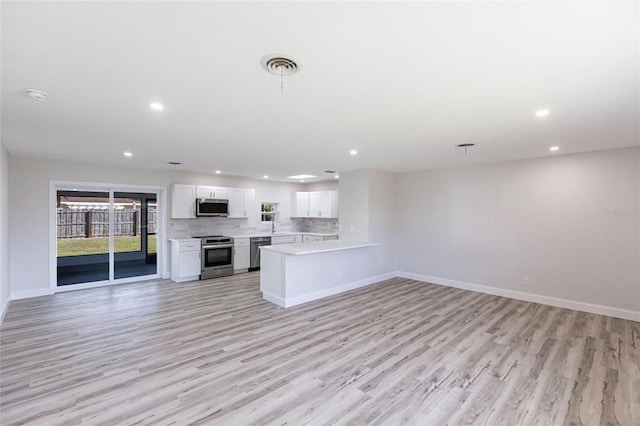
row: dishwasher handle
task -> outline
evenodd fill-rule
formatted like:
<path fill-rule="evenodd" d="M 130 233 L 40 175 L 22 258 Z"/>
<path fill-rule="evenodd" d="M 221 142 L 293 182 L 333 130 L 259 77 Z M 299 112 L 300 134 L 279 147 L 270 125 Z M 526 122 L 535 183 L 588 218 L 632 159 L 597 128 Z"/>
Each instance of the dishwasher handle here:
<path fill-rule="evenodd" d="M 250 243 L 271 243 L 271 237 L 259 237 L 255 238 L 251 238 L 250 240 Z"/>

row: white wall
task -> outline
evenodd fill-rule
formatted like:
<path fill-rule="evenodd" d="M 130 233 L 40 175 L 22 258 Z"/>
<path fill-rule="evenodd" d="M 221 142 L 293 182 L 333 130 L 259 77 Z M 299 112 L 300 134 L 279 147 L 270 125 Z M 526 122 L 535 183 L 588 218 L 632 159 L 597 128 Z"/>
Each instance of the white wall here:
<path fill-rule="evenodd" d="M 9 267 L 10 291 L 14 298 L 48 293 L 49 283 L 49 211 L 48 207 L 49 193 L 49 182 L 52 180 L 167 187 L 173 183 L 200 184 L 236 187 L 256 188 L 256 205 L 263 201 L 280 202 L 281 217 L 288 218 L 290 210 L 290 192 L 302 190 L 300 184 L 281 183 L 253 180 L 229 176 L 207 175 L 170 170 L 165 171 L 110 167 L 96 165 L 31 158 L 16 156 L 9 156 L 9 176 L 10 180 L 9 193 L 9 220 L 12 232 L 9 237 L 11 252 Z"/>
<path fill-rule="evenodd" d="M 8 153 L 3 144 L 0 144 L 0 319 L 3 317 L 10 299 L 9 276 L 9 184 Z"/>
<path fill-rule="evenodd" d="M 640 230 L 638 209 L 640 205 L 640 148 L 633 148 L 531 160 L 410 173 L 399 175 L 398 186 L 400 253 L 399 270 L 432 277 L 635 311 L 640 311 Z M 522 286 L 525 275 L 530 278 L 530 286 Z"/>
<path fill-rule="evenodd" d="M 348 240 L 359 241 L 369 241 L 369 170 L 360 170 L 356 171 L 342 173 L 339 184 L 339 202 L 338 206 L 339 226 L 339 238 Z"/>
<path fill-rule="evenodd" d="M 399 250 L 397 198 L 398 194 L 397 187 L 397 174 L 372 169 L 369 174 L 369 241 L 378 242 L 382 245 L 373 249 L 378 257 L 377 261 L 378 269 L 376 275 L 397 270 Z"/>
<path fill-rule="evenodd" d="M 371 249 L 371 261 L 368 267 L 369 276 L 377 276 L 389 273 L 397 270 L 398 260 L 398 246 L 397 225 L 398 221 L 396 204 L 397 190 L 397 174 L 375 170 L 361 170 L 341 174 L 339 189 L 340 198 L 339 209 L 339 215 L 340 239 L 375 242 L 381 245 Z"/>
<path fill-rule="evenodd" d="M 339 181 L 336 179 L 331 180 L 316 182 L 304 184 L 304 189 L 301 191 L 339 191 Z"/>

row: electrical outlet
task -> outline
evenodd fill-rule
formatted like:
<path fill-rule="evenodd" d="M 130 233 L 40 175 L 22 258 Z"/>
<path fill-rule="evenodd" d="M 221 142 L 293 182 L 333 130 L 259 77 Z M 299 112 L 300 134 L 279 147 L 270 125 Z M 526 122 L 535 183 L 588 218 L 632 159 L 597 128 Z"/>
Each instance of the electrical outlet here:
<path fill-rule="evenodd" d="M 523 286 L 527 287 L 530 286 L 530 280 L 528 276 L 525 276 L 523 279 Z"/>

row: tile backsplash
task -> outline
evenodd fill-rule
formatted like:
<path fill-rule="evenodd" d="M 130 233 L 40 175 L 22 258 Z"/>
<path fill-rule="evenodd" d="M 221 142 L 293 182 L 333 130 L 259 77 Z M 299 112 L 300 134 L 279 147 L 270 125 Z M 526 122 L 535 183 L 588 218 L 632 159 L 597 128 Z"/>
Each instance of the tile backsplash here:
<path fill-rule="evenodd" d="M 195 236 L 218 235 L 234 236 L 235 235 L 243 235 L 271 231 L 271 222 L 263 222 L 251 221 L 245 218 L 229 218 L 211 217 L 209 218 L 185 219 L 171 219 L 170 223 L 169 238 L 187 238 Z M 338 233 L 338 219 L 294 218 L 290 220 L 284 220 L 276 222 L 276 231 L 281 232 L 305 232 Z"/>
<path fill-rule="evenodd" d="M 271 223 L 251 221 L 245 218 L 231 218 L 211 217 L 209 218 L 185 219 L 171 219 L 170 223 L 169 238 L 186 238 L 196 236 L 219 235 L 229 236 L 251 234 L 261 232 L 271 232 Z M 276 222 L 276 230 L 280 232 L 296 231 L 290 220 Z"/>
<path fill-rule="evenodd" d="M 316 218 L 292 218 L 291 221 L 293 225 L 294 230 L 300 232 L 308 232 L 331 233 L 338 233 L 338 218 L 331 219 L 323 218 L 324 219 Z"/>

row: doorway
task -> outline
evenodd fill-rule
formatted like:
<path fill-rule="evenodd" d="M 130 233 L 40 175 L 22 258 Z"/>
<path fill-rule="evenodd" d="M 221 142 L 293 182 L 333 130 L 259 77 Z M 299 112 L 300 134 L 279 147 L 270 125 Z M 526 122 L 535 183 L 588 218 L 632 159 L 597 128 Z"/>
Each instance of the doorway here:
<path fill-rule="evenodd" d="M 55 223 L 56 227 L 56 287 L 68 289 L 72 286 L 91 284 L 107 284 L 159 277 L 158 253 L 161 249 L 158 243 L 159 217 L 158 192 L 62 189 L 56 191 Z"/>

